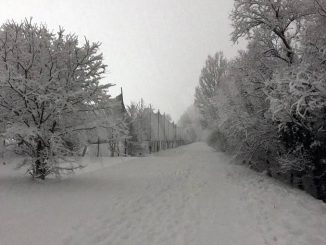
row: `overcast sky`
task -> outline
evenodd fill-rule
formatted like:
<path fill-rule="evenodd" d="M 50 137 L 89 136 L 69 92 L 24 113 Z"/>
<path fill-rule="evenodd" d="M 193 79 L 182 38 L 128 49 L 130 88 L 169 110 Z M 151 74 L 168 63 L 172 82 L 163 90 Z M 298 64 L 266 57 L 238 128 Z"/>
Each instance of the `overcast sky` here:
<path fill-rule="evenodd" d="M 57 30 L 59 25 L 81 37 L 85 36 L 92 41 L 100 41 L 102 45 L 101 51 L 103 52 L 108 69 L 105 81 L 117 84 L 115 88 L 111 90 L 115 96 L 123 86 L 125 102 L 137 101 L 141 98 L 163 112 L 170 113 L 175 121 L 193 101 L 194 90 L 207 56 L 221 50 L 229 57 L 233 57 L 239 48 L 230 41 L 231 24 L 228 17 L 233 5 L 233 0 L 27 0 L 1 0 L 0 17 L 1 24 L 8 19 L 19 21 L 27 17 L 33 17 L 35 22 L 46 23 L 51 30 Z"/>

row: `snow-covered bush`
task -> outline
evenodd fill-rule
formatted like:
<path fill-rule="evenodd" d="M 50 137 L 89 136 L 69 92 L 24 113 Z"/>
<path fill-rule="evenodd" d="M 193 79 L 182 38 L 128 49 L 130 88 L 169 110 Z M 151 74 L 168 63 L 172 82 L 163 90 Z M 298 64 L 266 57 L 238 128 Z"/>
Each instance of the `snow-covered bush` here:
<path fill-rule="evenodd" d="M 211 132 L 207 140 L 207 143 L 211 146 L 217 150 L 224 152 L 228 149 L 228 143 L 225 135 L 218 129 L 216 129 L 212 132 Z"/>

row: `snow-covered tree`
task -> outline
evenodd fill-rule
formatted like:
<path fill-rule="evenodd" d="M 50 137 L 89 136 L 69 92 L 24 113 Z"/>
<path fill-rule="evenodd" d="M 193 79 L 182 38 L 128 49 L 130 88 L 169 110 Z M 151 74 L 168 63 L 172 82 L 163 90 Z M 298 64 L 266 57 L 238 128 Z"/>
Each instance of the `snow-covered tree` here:
<path fill-rule="evenodd" d="M 317 13 L 324 17 L 326 17 L 326 4 L 324 0 L 314 0 L 315 5 L 317 9 Z"/>
<path fill-rule="evenodd" d="M 235 43 L 239 38 L 244 37 L 250 39 L 254 37 L 266 46 L 265 53 L 278 58 L 290 64 L 294 62 L 296 51 L 296 44 L 298 36 L 302 28 L 305 18 L 313 14 L 316 10 L 314 6 L 313 1 L 309 0 L 235 0 L 234 9 L 231 15 L 234 30 L 232 34 L 232 39 Z"/>
<path fill-rule="evenodd" d="M 273 114 L 274 119 L 279 125 L 282 140 L 288 150 L 288 154 L 281 156 L 280 161 L 284 169 L 299 171 L 305 174 L 313 173 L 316 184 L 317 193 L 320 198 L 324 199 L 326 195 L 326 179 L 325 175 L 326 171 L 326 105 L 326 67 L 325 63 L 326 57 L 326 39 L 325 30 L 326 17 L 319 17 L 313 22 L 309 23 L 303 36 L 303 40 L 301 46 L 301 61 L 296 65 L 279 71 L 275 76 L 267 85 L 271 107 L 270 105 L 270 109 Z"/>
<path fill-rule="evenodd" d="M 201 140 L 203 134 L 201 126 L 201 115 L 198 109 L 198 108 L 193 105 L 191 105 L 191 106 L 187 108 L 187 110 L 183 113 L 178 122 L 178 126 L 183 129 L 184 133 L 184 140 L 187 142 L 193 142 Z"/>
<path fill-rule="evenodd" d="M 203 117 L 202 123 L 204 127 L 210 127 L 209 123 L 214 123 L 215 120 L 217 120 L 217 107 L 214 106 L 212 99 L 216 94 L 219 85 L 221 81 L 225 76 L 227 71 L 227 61 L 222 52 L 217 52 L 214 57 L 209 56 L 206 61 L 205 67 L 202 69 L 199 81 L 199 85 L 196 89 L 195 96 L 195 105 L 200 111 Z"/>
<path fill-rule="evenodd" d="M 150 133 L 151 128 L 150 121 L 150 114 L 154 112 L 153 111 L 149 106 L 145 105 L 143 98 L 139 103 L 132 102 L 128 107 L 127 105 L 127 110 L 130 118 L 129 120 L 131 139 L 136 142 L 142 142 L 148 140 L 149 140 L 151 132 Z"/>
<path fill-rule="evenodd" d="M 85 39 L 84 44 L 80 45 L 77 36 L 70 34 L 66 34 L 62 28 L 56 34 L 49 31 L 46 26 L 34 24 L 31 20 L 26 20 L 21 23 L 10 21 L 2 25 L 0 29 L 0 97 L 1 117 L 5 124 L 5 138 L 14 140 L 16 150 L 27 156 L 24 163 L 30 165 L 29 172 L 35 177 L 44 179 L 48 174 L 57 173 L 61 168 L 58 162 L 64 157 L 75 155 L 79 150 L 79 132 L 96 126 L 93 117 L 91 123 L 85 113 L 93 111 L 104 105 L 108 96 L 105 90 L 111 85 L 101 85 L 100 81 L 105 71 L 102 54 L 99 53 L 100 43 L 91 43 Z M 74 165 L 68 168 L 73 169 Z"/>

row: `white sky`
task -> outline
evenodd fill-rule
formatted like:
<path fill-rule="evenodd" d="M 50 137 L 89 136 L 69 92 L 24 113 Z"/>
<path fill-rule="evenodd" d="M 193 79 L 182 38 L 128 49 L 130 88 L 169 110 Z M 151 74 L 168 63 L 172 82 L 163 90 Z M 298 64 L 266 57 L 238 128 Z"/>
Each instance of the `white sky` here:
<path fill-rule="evenodd" d="M 68 32 L 72 32 L 81 37 L 85 36 L 92 41 L 100 41 L 102 45 L 101 49 L 105 58 L 105 62 L 108 66 L 108 74 L 104 80 L 118 85 L 112 89 L 112 94 L 116 95 L 122 86 L 126 104 L 144 98 L 145 102 L 150 103 L 156 108 L 172 115 L 173 119 L 177 120 L 183 112 L 193 101 L 194 90 L 202 68 L 208 55 L 220 50 L 224 51 L 227 57 L 233 57 L 237 52 L 238 47 L 232 44 L 230 40 L 231 27 L 228 16 L 233 6 L 233 0 L 87 0 L 0 0 L 0 22 L 4 23 L 8 19 L 19 21 L 25 18 L 33 17 L 34 21 L 46 23 L 50 29 L 57 30 L 59 25 L 63 26 Z"/>

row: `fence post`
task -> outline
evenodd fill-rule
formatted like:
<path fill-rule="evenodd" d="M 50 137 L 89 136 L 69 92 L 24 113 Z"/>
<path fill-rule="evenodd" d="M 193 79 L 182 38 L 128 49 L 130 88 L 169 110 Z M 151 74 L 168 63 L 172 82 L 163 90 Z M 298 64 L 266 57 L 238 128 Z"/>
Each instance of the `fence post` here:
<path fill-rule="evenodd" d="M 160 112 L 158 109 L 158 129 L 157 134 L 158 136 L 157 141 L 158 139 L 157 146 L 157 151 L 160 151 L 160 146 L 159 148 L 160 140 Z"/>
<path fill-rule="evenodd" d="M 165 131 L 166 121 L 165 123 L 166 117 L 164 112 L 163 117 L 163 149 L 166 149 L 165 145 L 166 143 L 166 135 Z"/>
<path fill-rule="evenodd" d="M 169 130 L 170 121 L 169 123 L 168 121 L 167 126 L 167 139 L 168 143 L 167 141 L 167 147 L 170 148 L 169 144 L 170 144 Z"/>
<path fill-rule="evenodd" d="M 177 140 L 177 125 L 173 125 L 175 126 L 175 140 Z"/>
<path fill-rule="evenodd" d="M 178 135 L 179 131 L 177 125 L 175 125 L 176 131 L 175 129 L 176 135 L 176 144 L 177 142 L 176 147 L 180 146 L 179 145 L 178 138 Z"/>
<path fill-rule="evenodd" d="M 149 152 L 151 155 L 152 151 L 152 107 L 150 103 L 150 116 L 149 120 L 150 118 L 149 128 L 150 132 L 149 133 L 150 137 L 149 135 Z"/>

